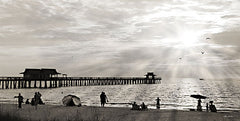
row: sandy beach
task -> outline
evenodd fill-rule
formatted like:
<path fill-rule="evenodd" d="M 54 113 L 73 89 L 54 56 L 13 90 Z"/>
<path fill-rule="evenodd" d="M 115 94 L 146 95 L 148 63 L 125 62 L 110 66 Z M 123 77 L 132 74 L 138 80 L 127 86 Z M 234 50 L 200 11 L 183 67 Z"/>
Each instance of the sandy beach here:
<path fill-rule="evenodd" d="M 14 116 L 18 117 L 24 120 L 33 121 L 90 121 L 238 121 L 240 118 L 240 114 L 238 111 L 224 112 L 219 112 L 215 113 L 209 112 L 185 111 L 181 110 L 156 110 L 152 109 L 145 111 L 140 111 L 130 110 L 130 108 L 107 107 L 101 108 L 103 107 L 80 106 L 82 107 L 69 107 L 58 105 L 39 105 L 36 110 L 34 106 L 28 105 L 23 105 L 23 109 L 17 109 L 17 104 L 1 104 L 0 108 L 1 110 L 1 115 L 5 115 Z"/>

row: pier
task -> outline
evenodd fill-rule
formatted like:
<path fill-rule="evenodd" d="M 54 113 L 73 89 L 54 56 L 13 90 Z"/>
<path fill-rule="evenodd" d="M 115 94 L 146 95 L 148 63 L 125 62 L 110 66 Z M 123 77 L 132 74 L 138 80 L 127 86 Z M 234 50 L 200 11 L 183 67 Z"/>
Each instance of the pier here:
<path fill-rule="evenodd" d="M 146 77 L 67 77 L 67 74 L 62 74 L 62 78 L 57 75 L 61 74 L 56 71 L 56 69 L 25 69 L 25 71 L 19 74 L 23 74 L 23 77 L 0 77 L 0 89 L 12 89 L 33 88 L 56 88 L 61 87 L 82 86 L 86 86 L 107 85 L 122 85 L 143 84 L 160 84 L 161 82 L 161 77 L 157 78 L 154 76 L 156 76 L 153 72 L 149 72 L 144 76 Z"/>
<path fill-rule="evenodd" d="M 81 86 L 86 86 L 105 85 L 122 85 L 141 84 L 157 84 L 161 83 L 161 78 L 153 78 L 155 79 L 136 77 L 56 77 L 48 79 L 29 80 L 22 77 L 0 77 L 0 89 L 12 89 L 31 88 L 53 88 L 62 87 Z"/>

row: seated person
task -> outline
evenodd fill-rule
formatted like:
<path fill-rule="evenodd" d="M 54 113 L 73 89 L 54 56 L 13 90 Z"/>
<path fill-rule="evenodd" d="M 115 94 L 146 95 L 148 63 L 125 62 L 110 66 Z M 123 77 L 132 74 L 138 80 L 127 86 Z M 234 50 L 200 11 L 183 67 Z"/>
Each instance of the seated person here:
<path fill-rule="evenodd" d="M 40 97 L 39 104 L 44 105 L 45 103 L 44 104 L 41 98 Z"/>
<path fill-rule="evenodd" d="M 147 107 L 144 103 L 144 101 L 141 106 L 142 111 L 143 110 L 146 110 L 147 108 Z"/>
<path fill-rule="evenodd" d="M 210 105 L 209 108 L 211 112 L 217 112 L 217 110 L 215 106 L 214 104 L 213 106 L 213 101 L 210 101 Z"/>
<path fill-rule="evenodd" d="M 132 105 L 132 110 L 140 110 L 140 106 L 136 104 L 136 103 L 135 101 Z"/>
<path fill-rule="evenodd" d="M 35 105 L 35 100 L 36 99 L 32 98 L 31 103 L 31 105 Z"/>
<path fill-rule="evenodd" d="M 29 99 L 27 99 L 25 103 L 26 104 L 30 104 Z"/>

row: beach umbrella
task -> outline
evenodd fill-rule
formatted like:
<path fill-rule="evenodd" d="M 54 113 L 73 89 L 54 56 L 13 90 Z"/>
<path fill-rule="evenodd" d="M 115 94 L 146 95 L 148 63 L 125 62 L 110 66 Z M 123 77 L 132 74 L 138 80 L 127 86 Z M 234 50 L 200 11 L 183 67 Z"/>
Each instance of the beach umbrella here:
<path fill-rule="evenodd" d="M 208 97 L 200 95 L 196 94 L 198 95 L 193 95 L 189 96 L 191 97 L 199 99 L 206 99 Z"/>
<path fill-rule="evenodd" d="M 80 106 L 81 104 L 80 98 L 74 95 L 69 95 L 65 96 L 62 100 L 63 104 L 66 106 Z"/>

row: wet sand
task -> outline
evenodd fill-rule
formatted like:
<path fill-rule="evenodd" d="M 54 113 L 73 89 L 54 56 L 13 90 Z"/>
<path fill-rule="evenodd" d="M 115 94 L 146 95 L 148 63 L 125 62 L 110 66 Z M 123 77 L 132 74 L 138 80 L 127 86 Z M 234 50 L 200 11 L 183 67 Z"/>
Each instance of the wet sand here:
<path fill-rule="evenodd" d="M 39 105 L 36 110 L 34 106 L 28 105 L 23 105 L 23 109 L 17 109 L 17 104 L 0 104 L 1 114 L 7 114 L 11 116 L 15 116 L 19 117 L 24 120 L 39 121 L 238 121 L 240 118 L 240 114 L 238 111 L 224 112 L 219 112 L 215 113 L 209 112 L 185 111 L 181 110 L 158 110 L 152 109 L 145 111 L 140 111 L 130 110 L 130 108 L 107 107 L 101 108 L 103 107 L 93 107 L 89 106 L 75 107 L 69 107 L 58 105 Z"/>

